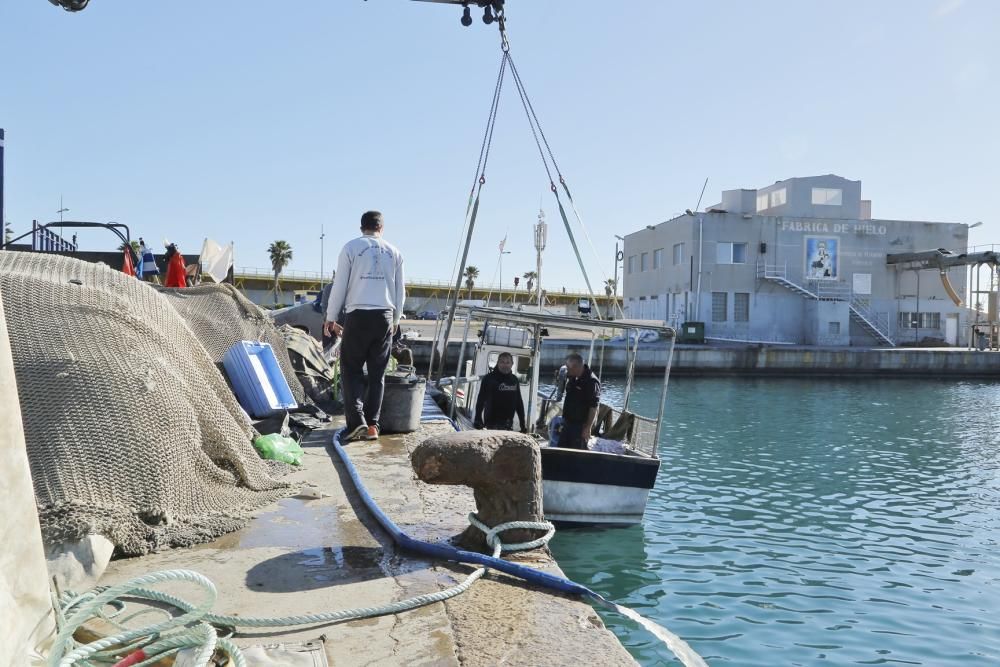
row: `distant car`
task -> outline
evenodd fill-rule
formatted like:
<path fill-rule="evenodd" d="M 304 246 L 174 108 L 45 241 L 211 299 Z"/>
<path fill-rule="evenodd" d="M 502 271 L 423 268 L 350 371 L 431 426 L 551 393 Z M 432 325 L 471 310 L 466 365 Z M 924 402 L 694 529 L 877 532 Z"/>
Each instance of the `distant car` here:
<path fill-rule="evenodd" d="M 414 311 L 404 310 L 402 315 L 402 319 L 418 319 L 418 314 Z"/>
<path fill-rule="evenodd" d="M 437 319 L 437 313 L 433 311 L 422 311 L 416 315 L 416 319 L 423 320 L 432 320 Z"/>

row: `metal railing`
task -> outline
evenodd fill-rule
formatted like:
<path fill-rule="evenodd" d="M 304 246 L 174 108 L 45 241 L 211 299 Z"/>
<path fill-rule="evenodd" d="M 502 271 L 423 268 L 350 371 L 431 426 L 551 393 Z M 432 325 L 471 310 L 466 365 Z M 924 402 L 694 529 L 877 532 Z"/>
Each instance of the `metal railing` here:
<path fill-rule="evenodd" d="M 657 421 L 654 419 L 630 412 L 633 419 L 633 424 L 626 438 L 622 441 L 626 448 L 641 455 L 649 457 L 656 457 L 658 449 L 656 439 Z M 552 419 L 561 414 L 562 410 L 561 405 L 547 393 L 538 390 L 537 397 L 540 402 L 539 422 L 535 426 L 542 428 L 547 428 Z M 622 414 L 620 409 L 611 407 L 611 422 L 613 426 L 618 421 Z"/>
<path fill-rule="evenodd" d="M 758 261 L 756 263 L 756 272 L 757 278 L 763 278 L 768 279 L 772 278 L 783 279 L 787 279 L 787 262 L 783 264 L 768 264 L 764 262 Z"/>
<path fill-rule="evenodd" d="M 806 285 L 800 285 L 787 277 L 787 264 L 767 264 L 757 261 L 756 272 L 758 279 L 772 280 L 781 283 L 807 297 L 820 300 L 847 302 L 855 315 L 863 320 L 888 342 L 894 346 L 895 342 L 891 335 L 890 325 L 887 314 L 873 311 L 869 297 L 855 294 L 851 285 L 841 281 L 825 281 L 817 280 L 807 281 Z"/>
<path fill-rule="evenodd" d="M 491 291 L 508 293 L 516 293 L 527 298 L 534 298 L 535 291 L 528 292 L 523 285 L 516 287 L 509 285 L 502 286 L 491 283 L 476 283 L 473 288 L 476 291 Z M 454 282 L 436 279 L 406 278 L 407 287 L 437 288 L 454 289 Z M 317 271 L 305 271 L 283 270 L 278 279 L 294 279 L 315 281 L 319 282 L 323 278 L 321 273 Z M 260 277 L 274 279 L 274 270 L 257 267 L 236 267 L 234 274 L 239 277 Z M 557 290 L 546 289 L 545 293 L 550 296 L 561 295 L 589 298 L 589 294 L 586 289 L 580 288 L 565 289 L 565 293 L 561 287 Z M 611 299 L 611 297 L 599 293 L 597 297 Z M 467 292 L 463 282 L 462 293 Z"/>
<path fill-rule="evenodd" d="M 890 334 L 890 326 L 888 314 L 877 312 L 872 309 L 870 299 L 856 295 L 852 295 L 850 305 L 860 317 L 866 320 L 879 331 L 881 335 L 894 344 L 895 342 Z"/>

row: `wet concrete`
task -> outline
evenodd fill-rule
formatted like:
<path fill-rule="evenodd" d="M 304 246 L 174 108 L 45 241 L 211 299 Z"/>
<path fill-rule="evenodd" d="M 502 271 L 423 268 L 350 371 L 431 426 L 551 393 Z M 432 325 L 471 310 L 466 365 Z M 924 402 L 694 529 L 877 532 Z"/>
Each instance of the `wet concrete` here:
<path fill-rule="evenodd" d="M 473 570 L 468 566 L 428 561 L 397 550 L 361 503 L 336 454 L 327 446 L 334 431 L 318 431 L 304 441 L 304 465 L 285 479 L 301 486 L 304 493 L 269 505 L 244 529 L 200 546 L 112 562 L 101 583 L 112 584 L 157 570 L 184 568 L 196 570 L 213 580 L 219 590 L 216 612 L 252 616 L 298 615 L 382 604 L 454 586 Z M 500 573 L 491 573 L 458 598 L 394 616 L 285 630 L 250 630 L 235 637 L 239 645 L 324 639 L 327 658 L 332 665 L 561 665 L 578 664 L 631 665 L 635 663 L 588 604 L 534 589 Z M 465 529 L 467 513 L 475 509 L 471 490 L 461 487 L 429 486 L 416 479 L 409 464 L 409 452 L 428 435 L 450 429 L 446 423 L 430 423 L 408 436 L 383 436 L 379 441 L 348 444 L 351 459 L 375 500 L 400 527 L 415 538 L 433 541 L 446 540 Z M 516 557 L 520 561 L 559 574 L 559 569 L 545 550 Z M 201 597 L 192 587 L 174 584 L 163 588 L 194 601 Z"/>

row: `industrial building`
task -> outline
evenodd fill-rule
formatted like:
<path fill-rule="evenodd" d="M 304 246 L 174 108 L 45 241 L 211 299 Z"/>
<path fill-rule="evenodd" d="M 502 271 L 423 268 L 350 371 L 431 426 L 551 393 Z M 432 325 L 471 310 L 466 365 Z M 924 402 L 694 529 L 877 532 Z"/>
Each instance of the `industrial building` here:
<path fill-rule="evenodd" d="M 872 219 L 870 201 L 862 199 L 861 182 L 827 175 L 786 179 L 764 188 L 723 191 L 721 203 L 628 233 L 623 244 L 623 304 L 627 318 L 664 320 L 678 328 L 683 322 L 702 322 L 707 339 L 831 346 L 892 346 L 936 341 L 953 345 L 967 345 L 972 311 L 964 305 L 970 263 L 966 259 L 969 225 L 963 223 Z M 995 267 L 991 252 L 982 260 Z"/>

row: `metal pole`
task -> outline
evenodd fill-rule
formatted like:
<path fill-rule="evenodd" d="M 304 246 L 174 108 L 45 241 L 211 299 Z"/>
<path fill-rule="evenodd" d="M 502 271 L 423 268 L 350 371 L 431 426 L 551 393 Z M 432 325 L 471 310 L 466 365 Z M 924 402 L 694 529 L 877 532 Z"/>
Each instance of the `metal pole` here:
<path fill-rule="evenodd" d="M 499 254 L 498 270 L 499 290 L 499 297 L 501 308 L 503 304 L 503 298 L 502 263 L 503 256 L 504 252 L 501 250 Z"/>
<path fill-rule="evenodd" d="M 699 254 L 698 261 L 698 266 L 697 285 L 695 297 L 695 320 L 701 321 L 700 304 L 703 267 L 703 216 L 699 214 L 699 233 L 698 250 Z"/>
<path fill-rule="evenodd" d="M 466 346 L 466 341 L 472 318 L 471 310 L 467 315 L 460 351 L 455 377 L 452 387 L 452 397 L 450 413 L 449 417 L 454 418 L 458 398 L 457 394 L 459 387 L 459 379 L 461 376 L 461 367 L 464 362 L 464 357 Z"/>
<path fill-rule="evenodd" d="M 463 279 L 463 274 L 465 269 L 479 207 L 479 200 L 477 196 L 474 204 L 469 223 L 461 261 L 457 272 L 455 288 L 455 297 L 450 300 L 448 315 L 446 321 L 444 337 L 445 337 L 445 352 L 447 349 L 447 341 L 450 334 L 454 319 L 455 312 L 460 295 Z M 445 369 L 445 354 L 443 354 L 439 364 L 439 377 L 443 377 Z"/>
<path fill-rule="evenodd" d="M 527 411 L 527 426 L 535 425 L 536 420 L 535 416 L 541 359 L 541 337 L 540 333 L 541 325 L 536 323 L 533 328 L 533 361 L 532 374 L 529 386 L 529 393 Z"/>
<path fill-rule="evenodd" d="M 674 349 L 675 338 L 671 338 L 669 347 L 667 353 L 666 365 L 664 373 L 663 384 L 661 392 L 661 399 L 657 416 L 657 422 L 655 431 L 654 452 L 658 457 L 658 448 L 660 440 L 664 413 L 668 387 L 670 370 L 672 362 L 672 356 Z"/>
<path fill-rule="evenodd" d="M 613 300 L 612 313 L 617 305 L 617 290 L 618 268 L 618 256 L 620 251 L 618 241 L 616 238 L 615 247 L 615 256 L 613 269 L 612 298 Z"/>
<path fill-rule="evenodd" d="M 0 241 L 0 247 L 6 247 L 6 223 L 4 201 L 4 145 L 5 133 L 4 129 L 0 128 L 0 224 L 3 228 L 4 234 L 2 241 Z"/>
<path fill-rule="evenodd" d="M 321 260 L 320 281 L 320 285 L 321 293 L 325 283 L 324 251 L 324 245 L 325 233 L 323 224 L 321 224 L 321 233 L 320 237 L 321 245 Z"/>

